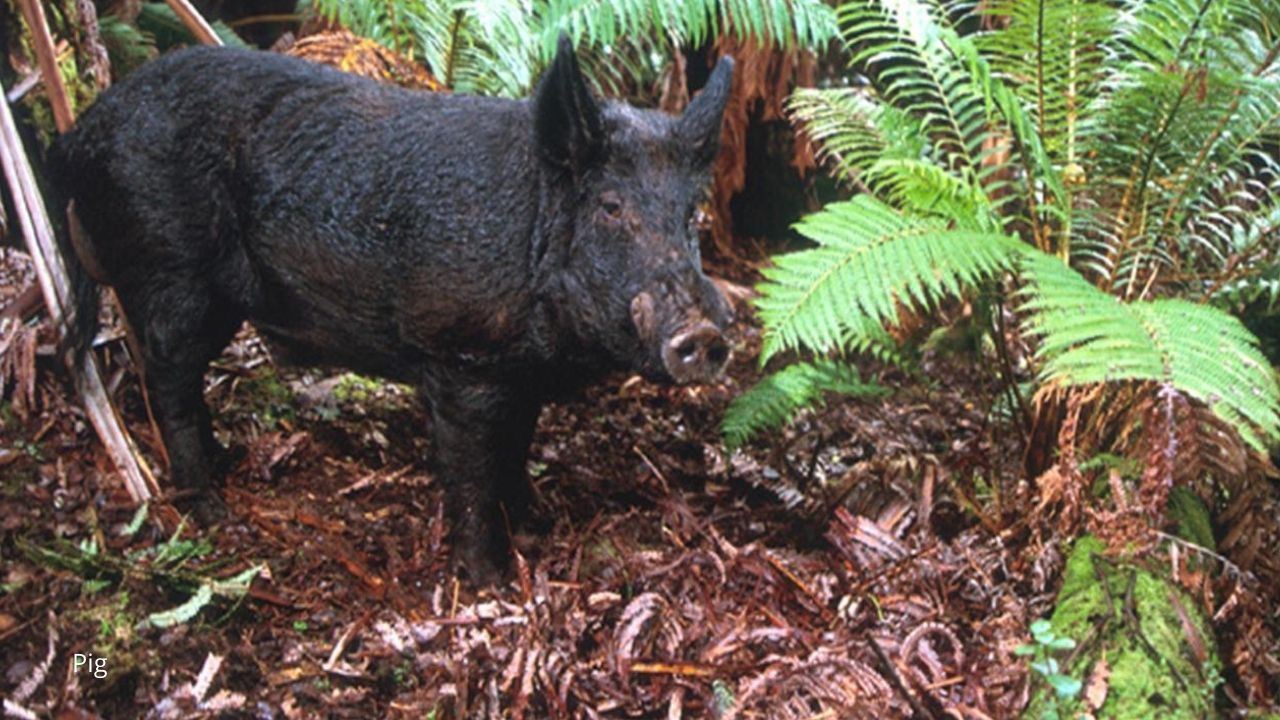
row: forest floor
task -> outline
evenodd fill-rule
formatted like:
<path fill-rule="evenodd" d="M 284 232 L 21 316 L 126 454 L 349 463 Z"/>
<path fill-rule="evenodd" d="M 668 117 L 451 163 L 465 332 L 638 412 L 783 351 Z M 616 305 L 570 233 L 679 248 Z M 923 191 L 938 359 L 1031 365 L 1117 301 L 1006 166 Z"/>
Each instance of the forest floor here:
<path fill-rule="evenodd" d="M 726 404 L 757 377 L 758 330 L 740 306 L 733 364 L 723 382 L 703 387 L 663 387 L 619 375 L 543 412 L 528 463 L 537 498 L 531 523 L 516 533 L 515 576 L 503 587 L 477 590 L 451 576 L 442 489 L 431 475 L 428 422 L 409 390 L 332 371 L 276 368 L 251 332 L 242 333 L 206 377 L 217 433 L 234 460 L 223 492 L 233 518 L 217 528 L 192 528 L 163 503 L 136 515 L 51 357 L 38 355 L 3 405 L 0 468 L 0 687 L 40 716 L 89 717 L 469 717 L 778 717 L 1012 717 L 1025 706 L 1033 681 L 1015 648 L 1028 641 L 1027 625 L 1050 611 L 1066 548 L 1052 531 L 1027 525 L 1033 494 L 1022 480 L 1018 438 L 988 419 L 993 378 L 974 374 L 983 364 L 927 358 L 919 375 L 869 367 L 895 393 L 887 399 L 834 403 L 726 458 L 717 428 Z M 112 356 L 114 394 L 145 453 L 159 467 L 160 449 L 127 362 Z"/>

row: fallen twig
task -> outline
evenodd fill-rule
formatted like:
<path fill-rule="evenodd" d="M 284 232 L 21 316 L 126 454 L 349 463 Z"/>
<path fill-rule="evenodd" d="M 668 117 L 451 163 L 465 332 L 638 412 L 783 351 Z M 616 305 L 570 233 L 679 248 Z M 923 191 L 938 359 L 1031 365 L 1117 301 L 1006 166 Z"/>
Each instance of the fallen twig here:
<path fill-rule="evenodd" d="M 630 672 L 634 674 L 647 674 L 695 677 L 715 677 L 720 673 L 720 668 L 689 662 L 632 662 L 629 667 Z"/>
<path fill-rule="evenodd" d="M 339 660 L 351 639 L 366 626 L 375 613 L 372 609 L 364 614 L 353 623 L 349 625 L 336 642 L 332 651 L 322 668 L 327 672 L 350 676 L 352 672 L 344 666 L 339 668 Z"/>
<path fill-rule="evenodd" d="M 931 720 L 937 720 L 938 716 L 925 707 L 915 695 L 908 689 L 897 668 L 888 657 L 875 638 L 868 636 L 868 643 L 879 661 L 884 671 L 881 675 L 888 679 L 902 697 L 911 705 L 915 717 L 927 718 Z"/>
<path fill-rule="evenodd" d="M 188 0 L 165 0 L 184 25 L 198 41 L 205 45 L 222 46 L 223 42 L 216 34 L 211 26 L 200 14 Z"/>
<path fill-rule="evenodd" d="M 64 262 L 56 247 L 52 226 L 8 103 L 0 102 L 0 159 L 14 202 L 14 206 L 51 320 L 60 332 L 65 332 L 71 300 L 71 289 Z M 92 353 L 87 353 L 78 361 L 68 360 L 85 405 L 87 415 L 124 479 L 131 498 L 137 503 L 149 500 L 158 490 L 154 477 L 132 442 L 106 392 L 100 368 Z M 5 93 L 0 84 L 0 96 Z"/>
<path fill-rule="evenodd" d="M 56 656 L 56 648 L 59 638 L 56 623 L 56 617 L 51 609 L 48 613 L 49 629 L 47 639 L 47 651 L 46 656 L 39 664 L 34 666 L 29 673 L 12 693 L 9 699 L 18 704 L 26 702 L 43 683 Z"/>
<path fill-rule="evenodd" d="M 46 95 L 53 112 L 55 124 L 59 133 L 63 133 L 70 129 L 74 122 L 74 118 L 65 86 L 57 62 L 57 58 L 47 20 L 42 4 L 39 0 L 19 0 L 19 5 L 23 16 L 31 32 L 32 45 L 42 79 L 46 88 Z"/>
<path fill-rule="evenodd" d="M 634 445 L 632 449 L 660 482 L 663 492 L 669 494 L 670 488 L 668 480 L 661 471 L 640 448 L 638 445 Z"/>
<path fill-rule="evenodd" d="M 804 594 L 812 603 L 825 623 L 831 623 L 835 617 L 829 608 L 824 604 L 815 591 L 797 576 L 770 552 L 764 550 L 763 555 L 766 561 L 780 574 Z"/>

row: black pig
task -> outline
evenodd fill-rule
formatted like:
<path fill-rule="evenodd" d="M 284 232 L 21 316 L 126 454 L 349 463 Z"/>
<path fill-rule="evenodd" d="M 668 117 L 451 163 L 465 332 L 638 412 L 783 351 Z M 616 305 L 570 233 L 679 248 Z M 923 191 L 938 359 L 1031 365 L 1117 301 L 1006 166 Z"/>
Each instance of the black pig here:
<path fill-rule="evenodd" d="M 202 508 L 216 505 L 214 459 L 219 453 L 202 395 L 202 374 L 246 318 L 293 362 L 342 366 L 417 386 L 432 417 L 438 476 L 446 489 L 456 565 L 486 583 L 505 565 L 509 548 L 503 513 L 519 516 L 529 503 L 524 463 L 541 404 L 612 369 L 630 368 L 657 379 L 699 383 L 719 376 L 730 353 L 722 334 L 730 309 L 703 272 L 690 218 L 709 178 L 734 63 L 726 57 L 683 115 L 674 117 L 595 99 L 584 82 L 570 43 L 562 36 L 555 59 L 530 101 L 420 93 L 382 85 L 300 60 L 270 54 L 210 48 L 181 50 L 148 64 L 102 95 L 49 154 L 53 183 L 72 204 L 69 239 L 86 272 L 115 289 L 141 346 L 149 395 L 170 457 L 173 482 Z M 97 294 L 88 280 L 78 283 L 76 343 L 82 352 L 95 330 Z"/>

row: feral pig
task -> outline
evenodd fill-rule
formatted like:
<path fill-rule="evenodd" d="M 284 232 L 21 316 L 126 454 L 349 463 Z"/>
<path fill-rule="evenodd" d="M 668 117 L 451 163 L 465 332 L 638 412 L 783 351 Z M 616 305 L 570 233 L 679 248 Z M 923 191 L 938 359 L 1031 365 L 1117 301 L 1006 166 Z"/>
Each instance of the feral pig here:
<path fill-rule="evenodd" d="M 179 51 L 149 63 L 103 94 L 49 154 L 53 186 L 72 204 L 66 241 L 81 261 L 80 273 L 114 287 L 141 347 L 149 395 L 171 462 L 172 480 L 194 509 L 220 508 L 214 459 L 220 454 L 202 395 L 202 374 L 246 318 L 295 363 L 334 365 L 415 385 L 431 414 L 437 476 L 446 490 L 455 566 L 483 583 L 500 575 L 509 555 L 506 520 L 524 513 L 529 500 L 525 458 L 541 404 L 616 369 L 630 369 L 666 382 L 702 382 L 718 377 L 727 361 L 728 304 L 702 270 L 691 217 L 709 179 L 732 73 L 732 59 L 722 60 L 705 88 L 679 117 L 596 100 L 585 83 L 570 43 L 562 37 L 554 60 L 529 101 L 414 92 L 376 83 L 300 60 L 264 53 L 204 47 Z M 85 279 L 79 283 L 75 344 L 82 352 L 95 331 L 97 290 Z"/>

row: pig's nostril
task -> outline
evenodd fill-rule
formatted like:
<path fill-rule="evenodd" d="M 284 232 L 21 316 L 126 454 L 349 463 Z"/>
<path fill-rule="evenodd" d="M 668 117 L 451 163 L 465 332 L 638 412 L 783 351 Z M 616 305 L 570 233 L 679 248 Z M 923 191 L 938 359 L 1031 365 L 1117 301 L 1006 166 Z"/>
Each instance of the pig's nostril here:
<path fill-rule="evenodd" d="M 707 357 L 714 365 L 718 366 L 722 365 L 727 361 L 729 352 L 727 345 L 720 343 L 716 343 L 707 351 Z"/>
<path fill-rule="evenodd" d="M 676 353 L 681 360 L 686 363 L 692 363 L 696 358 L 698 347 L 694 339 L 690 338 L 679 344 L 676 348 Z"/>

